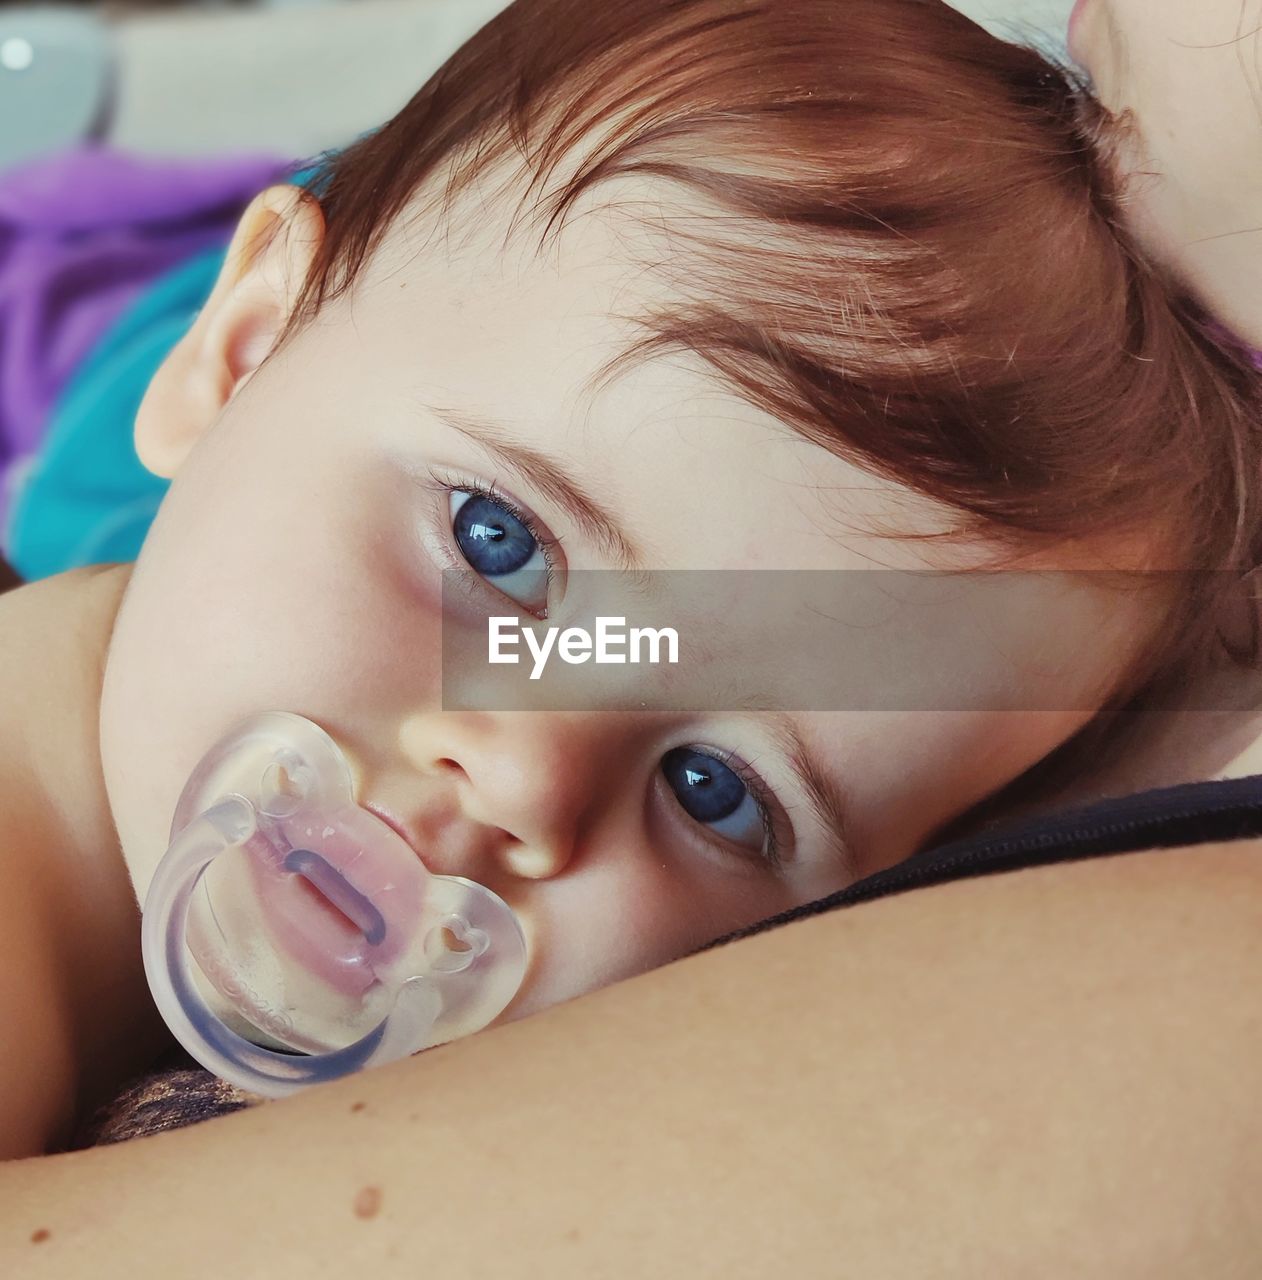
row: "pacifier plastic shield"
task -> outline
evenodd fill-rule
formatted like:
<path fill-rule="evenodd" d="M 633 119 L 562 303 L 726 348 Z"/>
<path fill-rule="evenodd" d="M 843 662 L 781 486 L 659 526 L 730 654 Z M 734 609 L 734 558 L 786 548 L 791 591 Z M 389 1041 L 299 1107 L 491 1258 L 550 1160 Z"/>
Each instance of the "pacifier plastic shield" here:
<path fill-rule="evenodd" d="M 248 721 L 211 751 L 194 772 L 177 808 L 171 845 L 158 870 L 145 905 L 145 961 L 151 984 L 184 1010 L 168 1020 L 191 1052 L 220 1073 L 260 1092 L 276 1092 L 258 1077 L 259 1048 L 234 1053 L 253 1064 L 236 1078 L 219 1042 L 229 1023 L 243 1019 L 259 1040 L 341 1064 L 339 1071 L 411 1052 L 478 1030 L 499 1015 L 517 992 L 526 968 L 525 938 L 510 908 L 493 892 L 467 879 L 431 875 L 418 855 L 388 826 L 355 803 L 347 763 L 328 735 L 308 720 L 285 713 L 268 713 Z M 292 1087 L 292 1064 L 285 1064 L 283 1093 Z M 175 973 L 173 956 L 196 967 Z M 208 1003 L 199 989 L 207 984 L 216 995 Z"/>

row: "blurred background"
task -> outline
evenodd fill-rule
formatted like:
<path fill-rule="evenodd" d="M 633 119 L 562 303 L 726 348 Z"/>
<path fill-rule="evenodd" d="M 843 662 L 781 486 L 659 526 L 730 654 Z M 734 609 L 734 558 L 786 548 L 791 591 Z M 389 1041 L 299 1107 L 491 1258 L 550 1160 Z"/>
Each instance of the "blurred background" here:
<path fill-rule="evenodd" d="M 104 137 L 118 146 L 159 154 L 197 155 L 240 148 L 303 156 L 342 144 L 392 115 L 460 43 L 506 4 L 503 0 L 139 0 L 135 2 L 0 6 L 0 167 L 85 135 Z M 1054 51 L 1060 46 L 1072 0 L 956 0 L 956 7 L 1008 38 L 1033 40 Z"/>

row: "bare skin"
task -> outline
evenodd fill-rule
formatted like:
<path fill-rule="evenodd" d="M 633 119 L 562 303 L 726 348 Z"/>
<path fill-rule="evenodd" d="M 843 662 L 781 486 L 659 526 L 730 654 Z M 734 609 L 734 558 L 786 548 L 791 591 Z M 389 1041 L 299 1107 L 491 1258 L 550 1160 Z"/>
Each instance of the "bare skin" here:
<path fill-rule="evenodd" d="M 127 580 L 127 565 L 75 571 L 0 596 L 0 703 L 6 710 L 0 734 L 4 810 L 10 835 L 0 856 L 0 888 L 4 895 L 6 928 L 0 936 L 0 1019 L 9 1042 L 24 1045 L 24 1052 L 0 1054 L 0 1095 L 4 1100 L 0 1158 L 37 1154 L 68 1137 L 75 1119 L 112 1094 L 169 1039 L 148 996 L 140 961 L 138 906 L 111 826 L 94 760 L 101 665 L 90 658 L 108 632 Z M 60 740 L 82 744 L 78 754 L 54 753 L 50 745 Z"/>
<path fill-rule="evenodd" d="M 883 1280 L 990 1275 L 1098 1280 L 1246 1280 L 1262 1268 L 1262 1121 L 1252 1069 L 1262 1050 L 1262 849 L 1241 845 L 1132 856 L 958 883 L 819 918 L 677 964 L 422 1056 L 188 1130 L 88 1152 L 0 1166 L 0 1273 L 28 1278 L 251 1275 L 444 1274 L 534 1277 L 634 1277 L 658 1273 L 737 1276 L 853 1274 Z"/>

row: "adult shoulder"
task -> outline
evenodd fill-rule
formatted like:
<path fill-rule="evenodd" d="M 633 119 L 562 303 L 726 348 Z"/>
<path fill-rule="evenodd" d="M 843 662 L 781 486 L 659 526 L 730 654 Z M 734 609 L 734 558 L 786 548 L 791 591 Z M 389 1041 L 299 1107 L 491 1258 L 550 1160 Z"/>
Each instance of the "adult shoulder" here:
<path fill-rule="evenodd" d="M 0 1168 L 0 1270 L 62 1276 L 103 1257 L 191 1276 L 304 1265 L 318 1276 L 370 1258 L 378 1275 L 412 1275 L 419 1264 L 473 1276 L 807 1275 L 906 1278 L 1018 1274 L 1152 1280 L 1256 1275 L 1262 1266 L 1262 1212 L 1250 1190 L 1262 1181 L 1262 1119 L 1255 1079 L 1262 1041 L 1262 848 L 1247 842 L 1060 865 L 950 884 L 794 924 L 667 967 L 525 1020 L 292 1099 L 113 1149 Z M 104 1215 L 99 1196 L 107 1180 L 130 1191 Z"/>

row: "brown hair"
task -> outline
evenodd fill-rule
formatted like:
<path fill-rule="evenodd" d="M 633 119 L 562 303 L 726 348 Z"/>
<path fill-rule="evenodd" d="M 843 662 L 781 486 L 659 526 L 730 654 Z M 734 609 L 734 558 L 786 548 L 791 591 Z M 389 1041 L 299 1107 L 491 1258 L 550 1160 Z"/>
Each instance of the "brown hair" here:
<path fill-rule="evenodd" d="M 621 360 L 674 347 L 696 353 L 737 391 L 817 443 L 955 509 L 963 532 L 1030 550 L 1045 542 L 1144 531 L 1162 564 L 1201 569 L 1251 568 L 1259 554 L 1255 374 L 1211 337 L 1199 312 L 1144 259 L 1121 224 L 1118 190 L 1094 141 L 1104 117 L 1077 83 L 1032 51 L 1001 42 L 938 0 L 518 0 L 473 37 L 386 126 L 329 158 L 313 184 L 328 230 L 287 334 L 353 284 L 389 227 L 427 181 L 437 176 L 448 213 L 459 191 L 500 161 L 520 158 L 530 178 L 523 202 L 547 241 L 582 195 L 620 175 L 647 175 L 690 195 L 689 217 L 669 229 L 676 256 L 662 256 L 674 303 L 642 319 L 643 337 Z"/>

